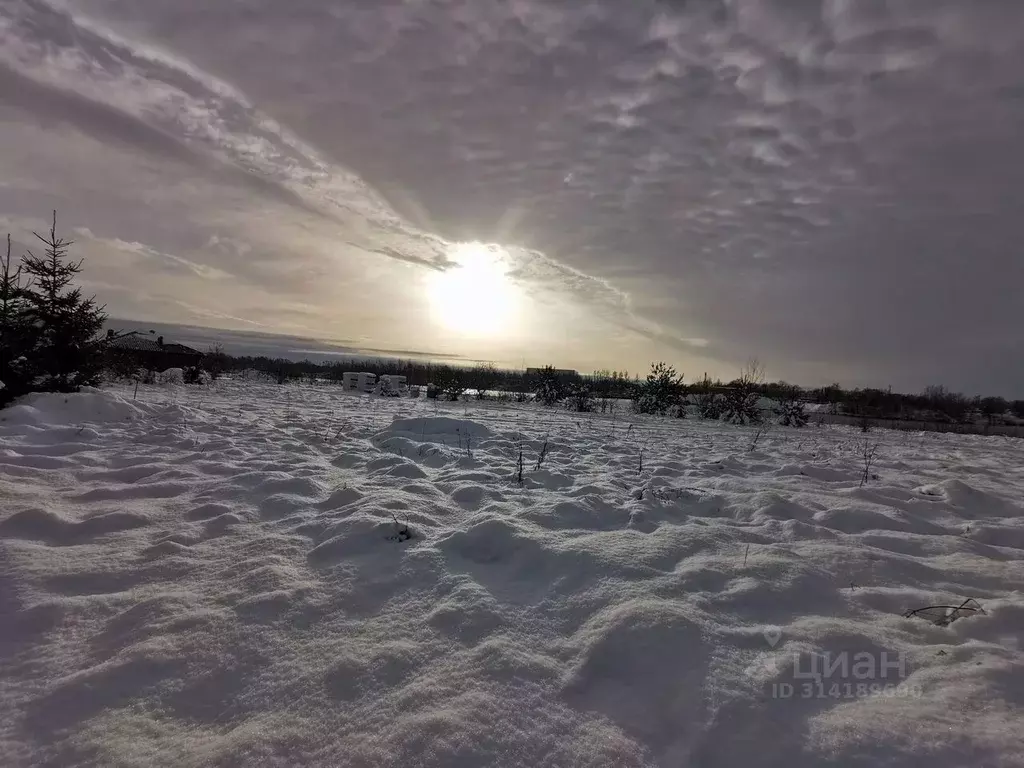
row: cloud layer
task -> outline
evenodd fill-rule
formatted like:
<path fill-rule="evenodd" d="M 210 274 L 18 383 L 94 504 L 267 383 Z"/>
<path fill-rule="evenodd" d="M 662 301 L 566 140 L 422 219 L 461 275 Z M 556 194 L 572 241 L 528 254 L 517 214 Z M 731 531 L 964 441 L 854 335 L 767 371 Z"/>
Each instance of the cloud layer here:
<path fill-rule="evenodd" d="M 371 4 L 255 0 L 211 6 L 199 0 L 10 0 L 0 10 L 0 130 L 11 152 L 0 154 L 0 211 L 18 233 L 57 205 L 96 264 L 96 290 L 123 315 L 178 321 L 357 340 L 357 345 L 421 348 L 511 362 L 545 357 L 568 365 L 640 367 L 655 356 L 673 359 L 690 373 L 728 373 L 753 354 L 778 378 L 919 387 L 930 381 L 1011 394 L 1024 390 L 1024 341 L 1017 330 L 1024 262 L 1016 252 L 1023 235 L 1024 162 L 1017 138 L 1024 127 L 1024 10 L 1015 0 L 831 0 L 555 3 L 536 0 L 379 0 Z M 531 306 L 530 319 L 514 338 L 475 346 L 425 324 L 424 273 L 450 268 L 448 244 L 471 240 L 500 243 Z"/>

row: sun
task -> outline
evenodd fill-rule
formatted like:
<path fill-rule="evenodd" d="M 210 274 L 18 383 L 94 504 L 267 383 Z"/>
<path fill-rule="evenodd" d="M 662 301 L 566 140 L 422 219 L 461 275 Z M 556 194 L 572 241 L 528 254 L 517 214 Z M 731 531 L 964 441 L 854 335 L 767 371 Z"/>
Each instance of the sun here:
<path fill-rule="evenodd" d="M 475 242 L 453 244 L 448 255 L 455 264 L 442 272 L 431 273 L 428 280 L 428 295 L 433 319 L 446 329 L 466 336 L 491 337 L 509 333 L 516 320 L 519 306 L 519 290 L 508 277 L 507 252 L 497 247 Z"/>

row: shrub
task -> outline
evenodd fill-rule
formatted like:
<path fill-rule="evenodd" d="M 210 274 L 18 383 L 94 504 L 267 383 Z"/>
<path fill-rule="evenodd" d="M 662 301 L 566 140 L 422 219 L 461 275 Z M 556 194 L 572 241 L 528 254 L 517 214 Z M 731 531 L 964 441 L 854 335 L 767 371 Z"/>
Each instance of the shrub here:
<path fill-rule="evenodd" d="M 229 359 L 221 344 L 214 344 L 208 348 L 203 360 L 205 368 L 210 375 L 211 379 L 216 380 L 227 368 L 229 363 Z"/>
<path fill-rule="evenodd" d="M 129 350 L 121 349 L 115 347 L 108 348 L 105 358 L 105 368 L 107 376 L 115 381 L 119 380 L 132 379 L 138 371 L 138 364 L 135 358 Z"/>
<path fill-rule="evenodd" d="M 588 386 L 584 383 L 577 383 L 571 387 L 568 396 L 568 403 L 571 410 L 577 412 L 590 412 L 594 410 L 594 400 L 593 395 Z"/>
<path fill-rule="evenodd" d="M 698 415 L 703 419 L 708 419 L 715 420 L 721 417 L 724 407 L 723 398 L 714 392 L 707 392 L 696 395 L 695 402 Z"/>
<path fill-rule="evenodd" d="M 664 414 L 670 410 L 681 406 L 684 395 L 683 376 L 678 374 L 673 367 L 663 362 L 651 364 L 651 371 L 644 382 L 637 385 L 633 399 L 633 405 L 635 412 L 645 414 Z M 680 411 L 681 415 L 686 412 Z"/>
<path fill-rule="evenodd" d="M 781 425 L 801 428 L 807 425 L 808 419 L 802 397 L 802 391 L 796 386 L 787 386 L 780 387 L 777 395 L 779 399 L 774 411 Z"/>
<path fill-rule="evenodd" d="M 465 375 L 463 371 L 453 368 L 445 368 L 438 371 L 435 377 L 435 383 L 437 392 L 433 397 L 441 397 L 446 400 L 452 402 L 458 401 L 465 391 L 467 387 L 465 381 Z M 428 397 L 432 396 L 428 386 Z"/>
<path fill-rule="evenodd" d="M 180 385 L 185 383 L 185 375 L 183 369 L 179 368 L 168 368 L 158 375 L 158 382 L 165 385 Z"/>
<path fill-rule="evenodd" d="M 806 413 L 805 405 L 802 401 L 794 400 L 779 404 L 775 409 L 780 424 L 784 426 L 791 426 L 799 428 L 805 427 L 809 421 L 809 417 Z"/>
<path fill-rule="evenodd" d="M 203 384 L 208 380 L 208 375 L 200 366 L 188 366 L 182 370 L 183 378 L 183 382 L 190 385 Z"/>
<path fill-rule="evenodd" d="M 381 379 L 378 389 L 378 395 L 385 397 L 401 397 L 401 392 L 393 386 L 390 379 Z"/>
<path fill-rule="evenodd" d="M 961 422 L 968 419 L 970 410 L 970 404 L 968 400 L 963 394 L 952 392 L 940 385 L 927 386 L 923 396 L 930 408 L 950 421 Z"/>
<path fill-rule="evenodd" d="M 713 384 L 708 376 L 705 374 L 704 378 L 697 383 L 694 387 L 694 401 L 698 415 L 703 419 L 717 419 L 721 416 L 723 404 L 720 396 L 713 391 Z"/>
<path fill-rule="evenodd" d="M 741 372 L 740 376 L 729 384 L 728 388 L 723 397 L 721 419 L 734 424 L 757 424 L 763 420 L 758 404 L 760 398 L 758 388 L 764 382 L 764 374 L 763 367 L 755 360 L 749 363 Z"/>

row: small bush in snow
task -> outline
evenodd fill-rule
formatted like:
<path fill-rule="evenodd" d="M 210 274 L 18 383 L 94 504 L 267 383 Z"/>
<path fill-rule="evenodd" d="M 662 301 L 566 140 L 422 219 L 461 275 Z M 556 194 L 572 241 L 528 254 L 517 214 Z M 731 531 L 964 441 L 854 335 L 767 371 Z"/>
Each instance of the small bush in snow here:
<path fill-rule="evenodd" d="M 775 412 L 781 425 L 801 428 L 807 425 L 809 418 L 805 410 L 805 404 L 798 400 L 780 404 L 776 407 Z"/>
<path fill-rule="evenodd" d="M 771 422 L 763 421 L 757 424 L 754 434 L 752 436 L 751 443 L 748 450 L 751 452 L 755 450 L 760 440 L 771 430 Z"/>
<path fill-rule="evenodd" d="M 803 392 L 796 386 L 785 386 L 779 389 L 779 399 L 774 410 L 780 424 L 784 426 L 803 427 L 807 425 L 808 419 L 805 409 L 805 405 L 801 398 Z"/>
<path fill-rule="evenodd" d="M 723 398 L 717 394 L 712 392 L 698 394 L 695 399 L 697 412 L 700 418 L 713 420 L 718 419 L 722 416 L 724 405 Z"/>
<path fill-rule="evenodd" d="M 204 365 L 212 380 L 216 380 L 228 368 L 229 359 L 221 344 L 215 344 L 209 347 L 204 357 Z"/>
<path fill-rule="evenodd" d="M 755 393 L 733 390 L 729 390 L 723 397 L 720 419 L 724 421 L 735 424 L 753 424 L 760 423 L 763 417 L 758 406 L 759 396 Z"/>
<path fill-rule="evenodd" d="M 395 388 L 391 383 L 390 379 L 383 379 L 380 383 L 378 389 L 378 395 L 385 397 L 400 397 L 401 393 L 399 389 Z"/>
<path fill-rule="evenodd" d="M 720 418 L 724 421 L 736 424 L 759 424 L 763 419 L 758 403 L 760 398 L 758 388 L 764 381 L 764 369 L 757 361 L 751 361 L 741 372 L 740 376 L 729 384 L 722 400 L 722 410 Z"/>
<path fill-rule="evenodd" d="M 394 533 L 386 538 L 391 541 L 403 542 L 413 538 L 413 534 L 408 525 L 400 523 L 396 516 L 392 512 L 392 516 L 394 524 Z"/>
<path fill-rule="evenodd" d="M 567 402 L 570 410 L 581 413 L 586 412 L 590 412 L 594 410 L 594 399 L 592 393 L 585 383 L 579 383 L 572 386 L 569 391 Z"/>
<path fill-rule="evenodd" d="M 192 385 L 206 385 L 212 380 L 212 376 L 205 370 L 198 366 L 190 366 L 182 369 L 184 383 Z"/>
<path fill-rule="evenodd" d="M 170 368 L 160 373 L 158 379 L 160 384 L 167 385 L 181 385 L 185 383 L 183 368 Z"/>
<path fill-rule="evenodd" d="M 713 384 L 707 374 L 693 386 L 693 400 L 698 416 L 702 419 L 718 419 L 722 412 L 722 398 L 713 391 Z"/>

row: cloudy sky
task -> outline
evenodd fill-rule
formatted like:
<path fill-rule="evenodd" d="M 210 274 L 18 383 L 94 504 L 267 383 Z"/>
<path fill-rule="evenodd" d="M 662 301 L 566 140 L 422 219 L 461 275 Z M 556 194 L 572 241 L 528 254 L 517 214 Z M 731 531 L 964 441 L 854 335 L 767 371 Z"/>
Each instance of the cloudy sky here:
<path fill-rule="evenodd" d="M 961 389 L 1024 396 L 1024 7 L 1022 0 L 529 0 L 1 0 L 0 5 L 0 223 L 23 245 L 56 206 L 62 230 L 85 258 L 87 287 L 118 317 L 333 340 L 346 346 L 580 368 L 644 368 L 653 358 L 672 361 L 691 378 L 708 371 L 728 377 L 751 355 L 765 362 L 770 378 L 919 389 L 937 381 Z"/>

